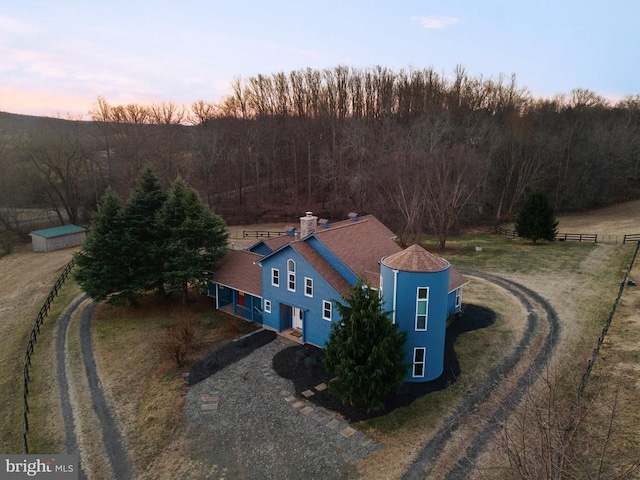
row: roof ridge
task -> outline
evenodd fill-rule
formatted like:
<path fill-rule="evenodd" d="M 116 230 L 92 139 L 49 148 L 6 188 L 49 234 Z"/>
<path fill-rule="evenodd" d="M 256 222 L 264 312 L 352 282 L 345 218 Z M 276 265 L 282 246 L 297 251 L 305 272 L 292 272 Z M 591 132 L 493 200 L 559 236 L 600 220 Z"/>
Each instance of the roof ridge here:
<path fill-rule="evenodd" d="M 323 228 L 317 228 L 313 234 L 316 234 L 336 230 L 347 227 L 364 223 L 369 221 L 372 215 L 365 215 L 367 216 L 360 217 L 356 221 L 348 219 L 346 220 L 342 220 L 338 222 L 332 226 L 330 223 L 330 226 L 326 228 L 322 227 Z"/>

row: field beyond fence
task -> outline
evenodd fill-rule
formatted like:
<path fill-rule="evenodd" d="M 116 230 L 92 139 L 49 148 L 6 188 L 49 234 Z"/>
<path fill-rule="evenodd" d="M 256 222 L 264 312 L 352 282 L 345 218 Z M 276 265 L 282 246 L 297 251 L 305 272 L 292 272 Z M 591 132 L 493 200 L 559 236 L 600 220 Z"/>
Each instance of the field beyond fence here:
<path fill-rule="evenodd" d="M 34 353 L 34 349 L 40 329 L 43 324 L 46 317 L 47 317 L 52 304 L 66 280 L 74 265 L 74 260 L 71 260 L 66 266 L 52 288 L 39 312 L 34 325 L 31 331 L 25 355 L 25 361 L 23 371 L 23 450 L 25 454 L 29 454 L 28 443 L 28 439 L 29 423 L 28 419 L 29 409 L 28 398 L 30 377 L 29 372 L 31 365 L 31 359 Z"/>

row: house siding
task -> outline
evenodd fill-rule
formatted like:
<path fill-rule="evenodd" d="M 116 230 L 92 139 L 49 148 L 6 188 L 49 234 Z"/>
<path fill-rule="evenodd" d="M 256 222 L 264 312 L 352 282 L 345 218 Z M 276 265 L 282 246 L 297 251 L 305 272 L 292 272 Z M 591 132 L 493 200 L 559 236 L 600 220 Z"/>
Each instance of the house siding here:
<path fill-rule="evenodd" d="M 259 254 L 264 256 L 269 254 L 273 252 L 272 251 L 265 243 L 261 242 L 249 248 L 251 252 Z"/>
<path fill-rule="evenodd" d="M 435 379 L 441 375 L 443 370 L 445 336 L 446 330 L 446 321 L 448 317 L 448 294 L 447 290 L 449 278 L 448 268 L 438 272 L 413 272 L 399 271 L 395 274 L 393 269 L 385 265 L 383 260 L 381 267 L 381 273 L 384 285 L 383 304 L 385 310 L 390 311 L 395 310 L 394 318 L 399 330 L 408 332 L 407 341 L 405 345 L 406 363 L 412 365 L 415 348 L 426 348 L 426 354 L 424 370 L 424 376 L 415 378 L 410 370 L 405 381 L 410 382 L 423 382 Z M 416 320 L 417 292 L 419 287 L 429 287 L 429 293 L 427 316 L 427 329 L 423 331 L 416 331 Z"/>
<path fill-rule="evenodd" d="M 271 313 L 263 313 L 263 324 L 280 332 L 285 329 L 292 328 L 290 307 L 302 309 L 303 316 L 302 341 L 323 347 L 328 339 L 331 328 L 331 323 L 339 320 L 336 310 L 334 307 L 332 322 L 323 319 L 322 316 L 323 300 L 333 301 L 341 297 L 300 254 L 290 247 L 286 247 L 280 251 L 264 260 L 262 264 L 263 298 L 271 301 L 272 307 Z M 295 277 L 295 292 L 289 291 L 287 282 L 281 279 L 279 287 L 274 287 L 271 283 L 271 269 L 276 268 L 283 272 L 287 272 L 287 263 L 290 259 L 294 261 L 296 266 Z M 313 279 L 313 297 L 304 296 L 305 282 L 305 277 Z"/>
<path fill-rule="evenodd" d="M 461 305 L 456 306 L 456 299 L 457 293 L 456 293 L 458 289 L 456 289 L 451 292 L 448 293 L 448 300 L 447 298 L 448 306 L 448 316 L 458 313 L 461 311 L 461 307 L 462 303 L 459 304 Z M 462 287 L 458 288 L 462 290 Z"/>
<path fill-rule="evenodd" d="M 34 252 L 49 252 L 81 245 L 86 237 L 86 232 L 78 232 L 72 234 L 57 236 L 58 237 L 46 238 L 32 233 L 32 244 Z"/>

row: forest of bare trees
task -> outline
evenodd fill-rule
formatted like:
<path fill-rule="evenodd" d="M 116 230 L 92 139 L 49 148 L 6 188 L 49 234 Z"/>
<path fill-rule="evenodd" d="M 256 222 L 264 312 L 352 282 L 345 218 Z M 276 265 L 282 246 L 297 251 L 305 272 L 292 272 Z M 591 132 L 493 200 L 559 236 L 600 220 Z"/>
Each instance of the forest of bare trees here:
<path fill-rule="evenodd" d="M 512 77 L 485 78 L 469 76 L 461 66 L 447 77 L 431 68 L 394 71 L 381 67 L 358 69 L 342 66 L 324 70 L 302 70 L 233 80 L 232 94 L 218 103 L 199 101 L 188 107 L 166 102 L 149 105 L 111 105 L 105 98 L 97 98 L 88 121 L 48 119 L 1 114 L 0 122 L 0 220 L 8 226 L 11 209 L 37 206 L 52 209 L 60 216 L 82 224 L 108 184 L 125 199 L 142 169 L 149 164 L 167 184 L 179 175 L 199 190 L 202 199 L 230 222 L 296 217 L 309 208 L 332 219 L 351 211 L 376 214 L 407 241 L 421 233 L 432 233 L 443 246 L 447 236 L 463 225 L 513 216 L 526 192 L 536 189 L 547 193 L 557 211 L 580 210 L 640 195 L 640 95 L 629 96 L 614 104 L 593 92 L 579 88 L 551 99 L 536 99 Z"/>

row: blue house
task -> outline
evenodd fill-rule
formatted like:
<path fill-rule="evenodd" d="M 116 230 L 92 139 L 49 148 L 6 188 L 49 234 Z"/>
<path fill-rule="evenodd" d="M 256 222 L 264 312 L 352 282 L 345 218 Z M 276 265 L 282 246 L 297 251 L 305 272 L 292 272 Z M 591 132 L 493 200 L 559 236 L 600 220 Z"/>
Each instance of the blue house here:
<path fill-rule="evenodd" d="M 405 381 L 424 382 L 437 378 L 443 371 L 444 339 L 448 318 L 461 311 L 463 286 L 469 281 L 443 259 L 435 256 L 416 244 L 404 250 L 395 241 L 395 235 L 372 215 L 360 217 L 353 213 L 348 220 L 331 224 L 308 213 L 301 220 L 299 237 L 293 230 L 290 234 L 261 241 L 246 250 L 229 250 L 209 288 L 209 295 L 216 297 L 216 307 L 262 325 L 296 341 L 323 347 L 328 339 L 332 323 L 341 321 L 334 302 L 343 298 L 359 278 L 381 293 L 385 309 L 391 311 L 393 320 L 403 330 L 409 333 L 405 346 L 406 362 L 411 365 Z"/>

